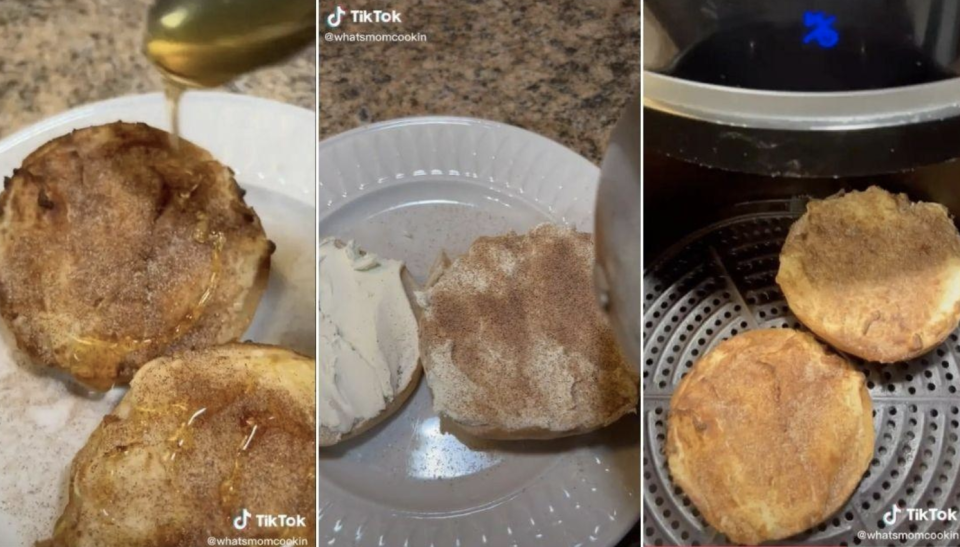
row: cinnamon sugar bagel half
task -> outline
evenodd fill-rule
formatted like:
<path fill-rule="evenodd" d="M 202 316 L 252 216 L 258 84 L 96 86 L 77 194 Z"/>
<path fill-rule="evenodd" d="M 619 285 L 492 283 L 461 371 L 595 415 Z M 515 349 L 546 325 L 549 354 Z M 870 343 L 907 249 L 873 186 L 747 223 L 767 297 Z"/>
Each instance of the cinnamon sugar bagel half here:
<path fill-rule="evenodd" d="M 734 542 L 751 545 L 786 538 L 820 524 L 844 505 L 868 468 L 874 452 L 875 433 L 873 427 L 872 404 L 864 376 L 840 355 L 830 352 L 808 333 L 789 329 L 762 329 L 743 333 L 721 343 L 702 357 L 680 383 L 670 402 L 666 452 L 671 477 L 697 507 L 707 522 Z"/>
<path fill-rule="evenodd" d="M 255 212 L 243 202 L 243 194 L 230 171 L 204 150 L 183 139 L 175 148 L 168 133 L 145 125 L 119 122 L 75 131 L 51 141 L 28 156 L 5 184 L 0 199 L 0 310 L 21 349 L 36 362 L 67 371 L 82 383 L 100 390 L 129 381 L 142 363 L 174 351 L 201 348 L 237 339 L 248 326 L 267 282 L 272 247 Z"/>
<path fill-rule="evenodd" d="M 777 280 L 793 313 L 811 330 L 834 347 L 870 361 L 890 363 L 917 357 L 939 345 L 960 323 L 960 235 L 946 208 L 936 203 L 912 202 L 903 194 L 895 195 L 875 186 L 864 191 L 852 192 L 810 202 L 804 215 L 792 226 L 782 249 Z"/>
<path fill-rule="evenodd" d="M 627 413 L 634 412 L 638 401 L 638 373 L 625 359 L 595 298 L 592 279 L 593 235 L 544 223 L 523 236 L 514 233 L 477 239 L 468 251 L 442 271 L 431 274 L 431 286 L 417 296 L 423 310 L 420 325 L 421 356 L 436 411 L 473 435 L 495 439 L 545 439 L 584 433 L 609 425 Z"/>

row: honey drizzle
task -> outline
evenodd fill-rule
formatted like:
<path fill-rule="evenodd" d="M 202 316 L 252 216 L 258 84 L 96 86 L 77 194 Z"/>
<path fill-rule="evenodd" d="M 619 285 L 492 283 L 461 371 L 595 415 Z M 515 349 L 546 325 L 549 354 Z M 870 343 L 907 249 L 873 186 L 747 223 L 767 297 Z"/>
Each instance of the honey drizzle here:
<path fill-rule="evenodd" d="M 164 91 L 168 113 L 170 118 L 171 136 L 171 146 L 175 151 L 179 151 L 180 141 L 180 118 L 179 114 L 180 106 L 180 102 L 185 89 L 184 85 L 180 84 L 169 78 L 165 78 L 164 87 Z"/>
<path fill-rule="evenodd" d="M 205 289 L 190 311 L 185 314 L 170 331 L 156 338 L 138 338 L 126 336 L 111 340 L 85 336 L 73 336 L 73 344 L 70 357 L 71 371 L 86 384 L 97 389 L 106 390 L 111 388 L 121 361 L 128 354 L 154 345 L 165 346 L 177 339 L 197 323 L 211 297 L 219 284 L 222 271 L 222 252 L 226 239 L 222 232 L 208 230 L 206 217 L 201 213 L 200 222 L 193 238 L 199 243 L 212 243 L 211 270 Z M 110 372 L 106 375 L 96 373 L 106 365 Z"/>
<path fill-rule="evenodd" d="M 181 451 L 193 449 L 194 443 L 194 439 L 192 427 L 195 421 L 203 415 L 207 411 L 207 407 L 202 407 L 191 415 L 189 419 L 181 421 L 180 425 L 173 435 L 168 440 L 172 445 L 167 454 L 167 458 L 170 462 L 174 462 L 177 456 Z"/>
<path fill-rule="evenodd" d="M 253 417 L 249 416 L 243 421 L 249 428 L 249 432 L 246 433 L 235 454 L 232 471 L 225 480 L 221 482 L 220 489 L 221 506 L 230 514 L 239 507 L 238 493 L 237 488 L 237 482 L 240 477 L 242 467 L 241 463 L 245 456 L 250 445 L 254 438 L 259 427 L 259 425 Z"/>

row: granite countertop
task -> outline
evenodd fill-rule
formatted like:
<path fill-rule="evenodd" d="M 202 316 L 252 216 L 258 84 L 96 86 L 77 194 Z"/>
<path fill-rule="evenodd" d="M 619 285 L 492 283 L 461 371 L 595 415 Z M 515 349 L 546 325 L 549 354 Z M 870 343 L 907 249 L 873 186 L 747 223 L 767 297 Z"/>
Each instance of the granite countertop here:
<path fill-rule="evenodd" d="M 640 0 L 559 0 L 550 2 L 494 0 L 440 2 L 433 0 L 394 0 L 387 6 L 400 12 L 402 23 L 393 25 L 343 23 L 339 28 L 329 28 L 322 22 L 320 48 L 320 139 L 369 123 L 405 116 L 439 114 L 479 117 L 514 124 L 556 140 L 598 164 L 602 158 L 609 136 L 624 104 L 640 91 Z M 334 42 L 323 39 L 323 33 L 424 33 L 427 42 Z M 359 0 L 349 3 L 348 9 L 384 9 L 383 0 Z M 323 0 L 320 12 L 322 20 L 333 10 L 334 2 Z"/>
<path fill-rule="evenodd" d="M 79 105 L 118 96 L 161 91 L 161 79 L 140 51 L 145 15 L 152 0 L 30 0 L 0 0 L 0 106 L 0 138 L 26 126 Z M 313 110 L 315 103 L 315 50 L 311 48 L 283 64 L 265 69 L 241 78 L 225 87 L 229 91 L 259 96 L 294 104 Z"/>

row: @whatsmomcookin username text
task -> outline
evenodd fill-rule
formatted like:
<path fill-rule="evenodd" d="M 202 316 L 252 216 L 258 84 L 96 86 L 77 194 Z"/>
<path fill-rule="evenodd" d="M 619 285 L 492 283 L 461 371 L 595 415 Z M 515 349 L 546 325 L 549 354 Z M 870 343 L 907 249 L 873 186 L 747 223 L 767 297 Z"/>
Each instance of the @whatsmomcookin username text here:
<path fill-rule="evenodd" d="M 288 547 L 305 546 L 309 544 L 308 538 L 289 538 L 285 539 L 279 538 L 246 538 L 214 537 L 212 536 L 207 539 L 207 546 L 253 546 L 258 547 L 262 546 L 277 547 Z"/>
<path fill-rule="evenodd" d="M 861 531 L 857 533 L 857 538 L 862 541 L 916 541 L 935 542 L 938 544 L 944 544 L 941 542 L 948 542 L 960 539 L 960 532 L 954 531 L 930 532 L 904 532 L 882 531 Z"/>
<path fill-rule="evenodd" d="M 349 43 L 360 42 L 428 42 L 428 36 L 422 32 L 410 33 L 351 33 L 327 32 L 323 34 L 325 42 L 345 42 Z"/>

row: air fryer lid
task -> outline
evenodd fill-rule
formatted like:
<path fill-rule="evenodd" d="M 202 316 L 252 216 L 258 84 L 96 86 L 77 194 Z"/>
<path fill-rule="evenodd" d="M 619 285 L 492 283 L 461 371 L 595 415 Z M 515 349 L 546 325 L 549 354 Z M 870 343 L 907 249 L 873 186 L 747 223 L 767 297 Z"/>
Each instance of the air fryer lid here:
<path fill-rule="evenodd" d="M 960 3 L 949 0 L 879 2 L 858 0 L 840 3 L 814 0 L 801 1 L 717 0 L 706 3 L 689 0 L 645 0 L 644 40 L 646 72 L 644 76 L 645 148 L 674 157 L 712 167 L 766 175 L 793 176 L 852 176 L 896 172 L 947 161 L 960 156 L 960 79 Z"/>

